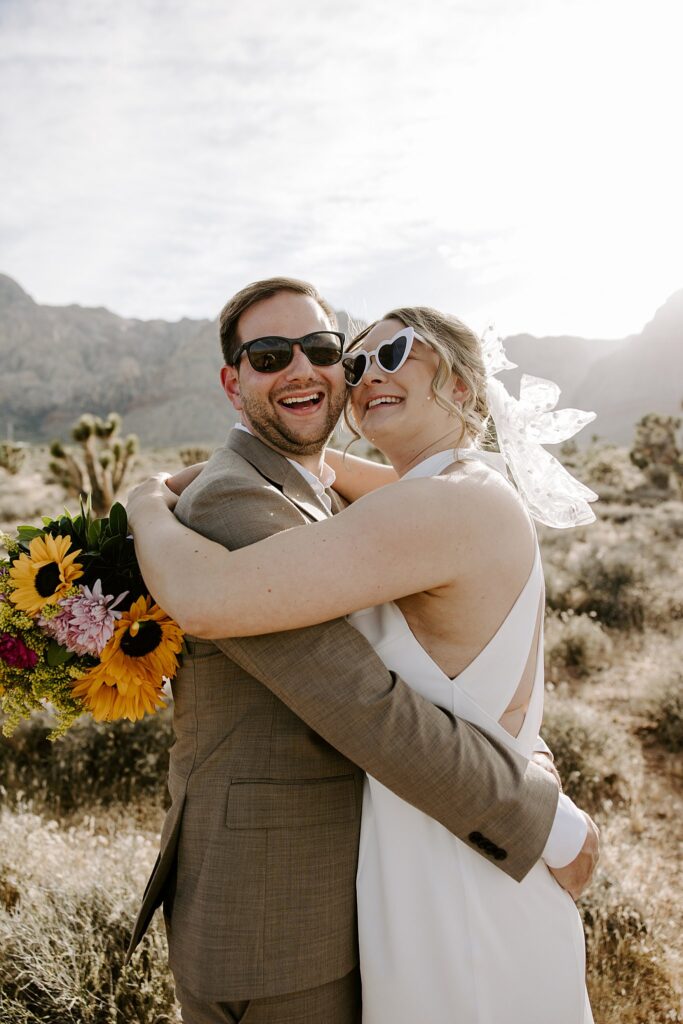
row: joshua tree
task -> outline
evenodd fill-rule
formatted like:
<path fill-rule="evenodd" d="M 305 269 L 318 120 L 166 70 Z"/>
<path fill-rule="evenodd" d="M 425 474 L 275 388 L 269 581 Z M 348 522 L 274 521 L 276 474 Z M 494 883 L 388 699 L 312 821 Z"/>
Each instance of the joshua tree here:
<path fill-rule="evenodd" d="M 9 474 L 14 475 L 18 473 L 24 461 L 26 453 L 26 446 L 22 444 L 9 440 L 0 442 L 0 467 L 4 468 Z"/>
<path fill-rule="evenodd" d="M 83 414 L 72 428 L 72 440 L 81 446 L 78 454 L 67 449 L 58 441 L 53 442 L 50 451 L 53 460 L 49 466 L 57 481 L 74 494 L 91 494 L 92 508 L 96 515 L 106 515 L 121 488 L 133 457 L 138 450 L 138 438 L 133 434 L 124 439 L 118 436 L 122 418 L 117 413 L 110 413 L 105 421 L 91 414 Z"/>
<path fill-rule="evenodd" d="M 681 425 L 681 418 L 651 413 L 646 415 L 637 423 L 634 441 L 630 454 L 631 461 L 645 473 L 652 486 L 665 492 L 671 489 L 671 476 L 675 477 L 679 487 L 683 484 L 683 452 L 678 442 L 677 432 Z"/>

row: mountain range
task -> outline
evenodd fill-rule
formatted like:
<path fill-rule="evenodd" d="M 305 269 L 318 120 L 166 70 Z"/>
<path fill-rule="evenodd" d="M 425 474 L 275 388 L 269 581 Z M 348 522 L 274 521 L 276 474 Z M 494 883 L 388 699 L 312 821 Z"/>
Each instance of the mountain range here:
<path fill-rule="evenodd" d="M 0 434 L 11 432 L 17 440 L 45 442 L 57 437 L 68 440 L 71 423 L 84 411 L 103 416 L 113 410 L 122 414 L 124 433 L 137 433 L 143 445 L 213 444 L 221 440 L 236 417 L 219 384 L 221 360 L 216 321 L 183 319 L 176 322 L 123 318 L 101 307 L 39 305 L 12 278 L 0 274 Z M 647 412 L 679 414 L 683 397 L 683 288 L 670 297 L 641 331 L 619 340 L 591 340 L 566 336 L 541 338 L 521 333 L 503 340 L 509 356 L 529 373 L 555 380 L 564 391 L 559 405 L 596 410 L 599 419 L 588 429 L 615 443 L 629 443 L 635 422 Z M 514 393 L 521 370 L 506 372 L 501 378 Z M 339 313 L 342 330 L 348 323 L 348 315 Z"/>

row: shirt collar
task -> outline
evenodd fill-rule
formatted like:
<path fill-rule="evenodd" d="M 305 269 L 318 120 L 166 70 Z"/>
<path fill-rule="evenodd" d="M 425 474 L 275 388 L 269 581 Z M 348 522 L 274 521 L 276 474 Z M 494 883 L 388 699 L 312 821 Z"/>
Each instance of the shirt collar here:
<path fill-rule="evenodd" d="M 321 476 L 319 477 L 313 473 L 294 459 L 287 458 L 287 460 L 304 478 L 309 484 L 318 496 L 322 496 L 327 488 L 332 487 L 336 479 L 336 474 L 323 460 Z M 242 430 L 256 437 L 256 434 L 241 422 L 234 425 L 234 429 Z"/>

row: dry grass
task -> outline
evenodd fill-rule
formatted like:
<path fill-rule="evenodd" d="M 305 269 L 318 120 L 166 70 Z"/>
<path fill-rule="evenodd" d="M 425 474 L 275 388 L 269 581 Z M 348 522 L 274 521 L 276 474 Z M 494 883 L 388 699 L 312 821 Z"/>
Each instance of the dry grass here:
<path fill-rule="evenodd" d="M 0 816 L 0 1015 L 3 1024 L 108 1024 L 115 1022 L 167 1024 L 178 1021 L 171 978 L 166 965 L 165 938 L 157 921 L 145 939 L 142 951 L 128 967 L 123 962 L 138 897 L 156 853 L 158 833 L 144 830 L 126 815 L 110 813 L 106 818 L 58 821 L 46 819 L 26 811 L 4 809 Z"/>
<path fill-rule="evenodd" d="M 683 503 L 672 500 L 640 506 L 634 502 L 623 451 L 592 452 L 596 478 L 604 478 L 607 497 L 595 526 L 574 531 L 542 531 L 550 613 L 547 628 L 548 696 L 545 735 L 554 751 L 568 790 L 596 817 L 604 840 L 599 879 L 581 902 L 588 947 L 588 981 L 596 1024 L 665 1024 L 682 1020 L 680 998 L 683 975 L 683 908 L 679 894 L 683 856 L 683 676 Z M 160 718 L 131 729 L 95 727 L 85 722 L 56 747 L 46 744 L 40 723 L 0 749 L 0 782 L 8 799 L 0 821 L 0 1020 L 5 1024 L 119 1022 L 149 1024 L 176 1021 L 165 961 L 165 942 L 158 923 L 133 971 L 121 967 L 121 949 L 155 852 L 161 819 L 168 724 Z M 63 495 L 42 485 L 39 453 L 33 453 L 15 478 L 0 470 L 0 525 L 7 527 L 61 509 Z M 134 479 L 154 470 L 180 468 L 178 452 L 146 453 L 139 462 Z"/>

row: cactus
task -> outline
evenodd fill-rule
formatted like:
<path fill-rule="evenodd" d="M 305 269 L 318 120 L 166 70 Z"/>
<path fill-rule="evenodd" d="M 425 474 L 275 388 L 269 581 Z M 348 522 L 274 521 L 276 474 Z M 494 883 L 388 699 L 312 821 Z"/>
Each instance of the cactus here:
<path fill-rule="evenodd" d="M 0 467 L 4 468 L 10 475 L 16 475 L 19 471 L 24 461 L 26 453 L 26 446 L 22 444 L 8 440 L 0 442 Z"/>
<path fill-rule="evenodd" d="M 58 441 L 53 442 L 50 449 L 51 456 L 50 469 L 56 481 L 73 494 L 90 494 L 95 515 L 106 515 L 120 490 L 139 446 L 136 435 L 130 435 L 124 439 L 118 436 L 122 418 L 117 413 L 110 413 L 106 420 L 90 414 L 83 414 L 72 428 L 72 439 L 81 448 L 79 453 L 68 450 Z"/>
<path fill-rule="evenodd" d="M 683 484 L 683 452 L 677 438 L 677 432 L 682 422 L 679 417 L 649 413 L 637 423 L 633 445 L 629 454 L 632 462 L 645 473 L 651 486 L 658 490 L 665 491 L 674 490 L 672 476 L 680 488 Z"/>

